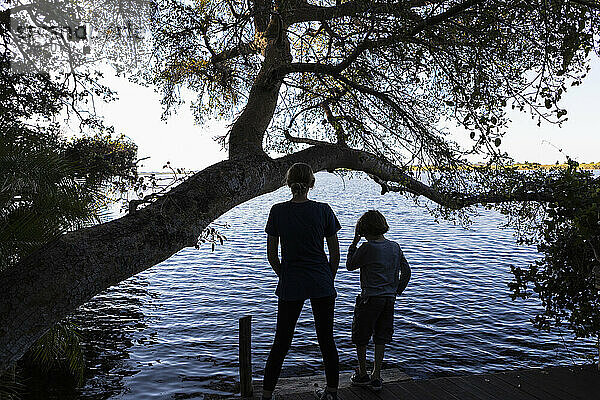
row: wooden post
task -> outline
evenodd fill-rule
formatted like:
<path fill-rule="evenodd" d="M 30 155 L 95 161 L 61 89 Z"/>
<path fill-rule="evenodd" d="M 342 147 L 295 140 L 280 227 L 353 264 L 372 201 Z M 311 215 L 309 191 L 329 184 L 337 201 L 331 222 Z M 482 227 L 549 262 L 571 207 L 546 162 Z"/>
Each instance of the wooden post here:
<path fill-rule="evenodd" d="M 252 316 L 246 316 L 239 319 L 239 363 L 240 385 L 240 391 L 242 399 L 243 398 L 253 397 L 252 375 L 251 352 L 251 322 Z"/>

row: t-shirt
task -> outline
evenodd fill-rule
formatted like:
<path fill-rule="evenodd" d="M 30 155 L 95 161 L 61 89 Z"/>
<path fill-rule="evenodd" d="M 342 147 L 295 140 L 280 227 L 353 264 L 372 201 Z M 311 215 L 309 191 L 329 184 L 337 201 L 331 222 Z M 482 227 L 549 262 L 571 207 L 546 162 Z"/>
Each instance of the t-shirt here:
<path fill-rule="evenodd" d="M 360 268 L 361 296 L 365 297 L 372 296 L 384 296 L 393 297 L 397 294 L 401 294 L 406 287 L 410 278 L 411 273 L 409 265 L 400 247 L 396 242 L 385 239 L 381 241 L 368 241 L 362 244 L 358 249 L 354 246 L 349 247 L 346 266 L 348 270 L 352 270 Z"/>
<path fill-rule="evenodd" d="M 334 278 L 324 248 L 324 238 L 334 235 L 342 227 L 330 206 L 324 203 L 309 200 L 299 203 L 288 201 L 276 204 L 272 206 L 265 229 L 266 234 L 280 237 L 281 249 L 281 269 L 276 294 L 283 300 L 302 300 L 336 295 L 333 282 Z"/>

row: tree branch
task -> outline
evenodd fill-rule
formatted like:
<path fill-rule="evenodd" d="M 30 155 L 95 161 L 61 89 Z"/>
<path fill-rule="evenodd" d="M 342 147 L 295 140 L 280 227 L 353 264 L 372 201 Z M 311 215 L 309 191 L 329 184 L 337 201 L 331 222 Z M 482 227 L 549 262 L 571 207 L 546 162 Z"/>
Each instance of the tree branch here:
<path fill-rule="evenodd" d="M 458 209 L 474 205 L 483 204 L 502 203 L 519 201 L 550 202 L 554 200 L 553 194 L 545 192 L 530 192 L 522 190 L 509 195 L 497 193 L 484 193 L 476 195 L 466 195 L 459 193 L 454 193 L 447 204 L 439 204 L 453 209 Z M 382 187 L 382 195 L 388 192 L 398 192 L 403 193 L 407 192 L 419 196 L 421 193 L 403 186 L 392 185 L 388 182 L 372 174 L 367 175 Z"/>
<path fill-rule="evenodd" d="M 0 271 L 0 374 L 12 363 L 19 359 L 30 345 L 55 323 L 100 292 L 166 259 L 184 247 L 194 245 L 204 228 L 215 219 L 232 208 L 255 197 L 275 190 L 282 186 L 282 178 L 289 167 L 297 162 L 306 162 L 316 171 L 344 168 L 366 172 L 385 182 L 395 182 L 411 193 L 424 196 L 437 203 L 454 209 L 481 202 L 524 201 L 553 201 L 544 194 L 531 194 L 524 191 L 503 196 L 491 193 L 474 196 L 442 193 L 410 176 L 402 169 L 382 158 L 367 152 L 333 144 L 319 143 L 304 150 L 274 160 L 263 154 L 251 154 L 245 157 L 217 163 L 197 173 L 146 207 L 116 220 L 68 233 L 30 255 L 9 271 Z"/>
<path fill-rule="evenodd" d="M 251 42 L 249 43 L 242 43 L 232 48 L 224 50 L 219 53 L 214 54 L 210 59 L 211 64 L 217 64 L 237 57 L 243 55 L 258 54 L 259 49 L 255 42 Z"/>
<path fill-rule="evenodd" d="M 597 0 L 569 0 L 572 2 L 576 3 L 580 5 L 586 6 L 592 9 L 599 10 L 600 10 L 600 2 Z"/>
<path fill-rule="evenodd" d="M 552 193 L 531 190 L 525 187 L 515 188 L 509 193 L 488 192 L 475 195 L 464 193 L 443 193 L 407 174 L 405 169 L 399 167 L 387 160 L 371 153 L 342 146 L 320 142 L 314 146 L 288 157 L 296 155 L 303 158 L 305 162 L 312 166 L 315 171 L 343 168 L 364 172 L 376 178 L 376 182 L 380 184 L 384 183 L 388 191 L 401 191 L 424 197 L 440 205 L 454 210 L 478 204 L 502 203 L 520 201 L 550 202 L 555 200 Z M 311 154 L 311 157 L 315 157 L 315 161 L 310 161 L 305 154 Z M 400 186 L 391 186 L 389 182 L 395 183 Z"/>
<path fill-rule="evenodd" d="M 472 7 L 485 1 L 486 0 L 467 0 L 449 8 L 445 11 L 430 17 L 421 20 L 413 27 L 406 32 L 377 40 L 365 40 L 356 46 L 356 48 L 342 61 L 336 65 L 313 63 L 291 63 L 277 68 L 274 72 L 276 75 L 283 76 L 290 73 L 300 73 L 304 72 L 323 73 L 331 75 L 338 75 L 350 66 L 364 51 L 391 46 L 409 40 L 427 28 L 434 26 L 454 17 L 464 11 Z"/>
<path fill-rule="evenodd" d="M 249 3 L 252 4 L 252 11 L 254 15 L 254 23 L 256 32 L 265 32 L 268 26 L 270 21 L 270 17 L 272 10 L 272 0 L 249 0 Z"/>
<path fill-rule="evenodd" d="M 285 130 L 284 131 L 284 135 L 287 140 L 293 143 L 305 144 L 314 145 L 312 146 L 325 145 L 331 145 L 333 144 L 327 142 L 314 139 L 306 138 L 295 137 L 291 135 L 287 129 Z"/>
<path fill-rule="evenodd" d="M 323 22 L 338 18 L 359 15 L 367 12 L 371 14 L 377 14 L 398 15 L 406 12 L 410 9 L 424 6 L 428 4 L 436 3 L 441 1 L 414 0 L 395 3 L 384 3 L 372 2 L 361 0 L 356 0 L 339 4 L 335 6 L 325 7 L 304 3 L 299 7 L 288 10 L 284 15 L 285 23 L 292 24 L 301 22 L 318 21 Z"/>
<path fill-rule="evenodd" d="M 331 125 L 334 128 L 338 145 L 346 145 L 345 133 L 339 121 L 343 119 L 334 116 L 329 105 L 329 101 L 325 101 L 320 104 L 325 113 L 327 120 Z"/>

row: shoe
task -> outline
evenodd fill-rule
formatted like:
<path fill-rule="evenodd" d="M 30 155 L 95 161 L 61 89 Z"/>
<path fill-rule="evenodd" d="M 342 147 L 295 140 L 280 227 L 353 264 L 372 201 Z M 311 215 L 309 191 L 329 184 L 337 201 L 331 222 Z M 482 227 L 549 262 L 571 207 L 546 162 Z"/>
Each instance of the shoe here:
<path fill-rule="evenodd" d="M 382 389 L 383 380 L 380 378 L 375 378 L 371 380 L 369 385 L 370 387 L 373 391 L 378 391 Z"/>
<path fill-rule="evenodd" d="M 354 386 L 367 386 L 371 383 L 371 379 L 369 375 L 365 374 L 364 376 L 360 376 L 358 372 L 358 370 L 356 370 L 352 375 L 350 378 L 351 385 Z"/>
<path fill-rule="evenodd" d="M 315 388 L 314 393 L 315 397 L 319 400 L 337 400 L 337 392 L 331 392 L 324 390 L 326 389 Z"/>

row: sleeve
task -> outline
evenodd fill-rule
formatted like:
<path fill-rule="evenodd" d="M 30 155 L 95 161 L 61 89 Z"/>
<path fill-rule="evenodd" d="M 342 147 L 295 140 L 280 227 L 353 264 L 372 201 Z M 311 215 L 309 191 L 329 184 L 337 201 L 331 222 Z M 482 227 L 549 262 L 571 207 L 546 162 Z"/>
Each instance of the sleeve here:
<path fill-rule="evenodd" d="M 265 229 L 265 232 L 270 235 L 279 237 L 279 233 L 275 222 L 275 216 L 276 212 L 273 210 L 275 210 L 275 206 L 273 206 L 270 211 L 269 214 Z"/>
<path fill-rule="evenodd" d="M 331 208 L 327 203 L 326 205 L 325 215 L 324 236 L 329 237 L 333 235 L 338 232 L 342 228 L 335 214 Z"/>
<path fill-rule="evenodd" d="M 368 250 L 368 243 L 363 243 L 358 249 L 353 245 L 349 246 L 346 262 L 346 266 L 347 270 L 351 271 L 359 268 L 365 265 L 368 258 L 367 254 Z"/>
<path fill-rule="evenodd" d="M 409 265 L 401 249 L 400 248 L 399 260 L 400 278 L 398 287 L 396 293 L 397 295 L 401 295 L 407 286 L 409 281 L 411 277 L 411 270 Z"/>

